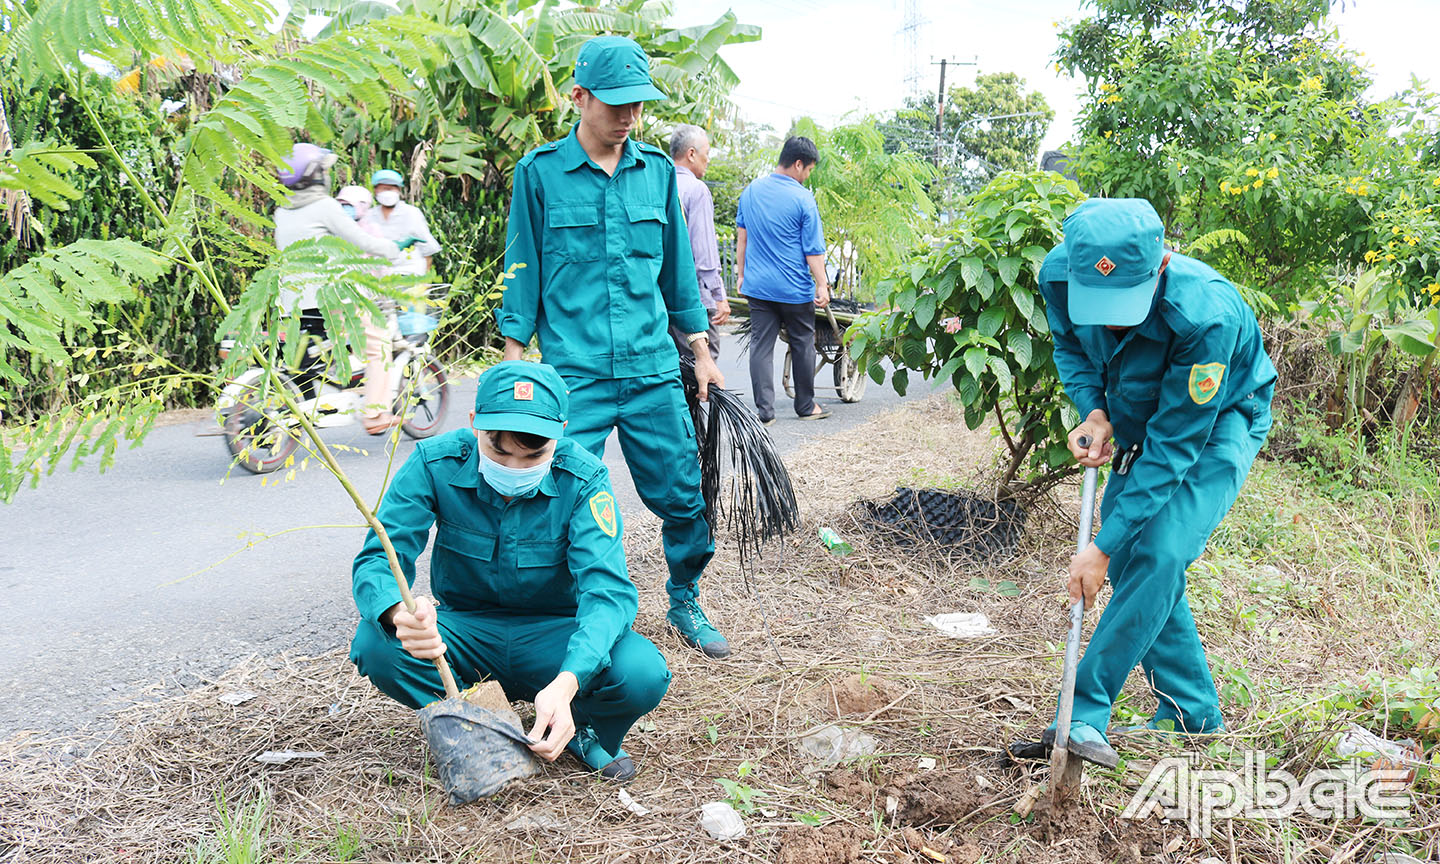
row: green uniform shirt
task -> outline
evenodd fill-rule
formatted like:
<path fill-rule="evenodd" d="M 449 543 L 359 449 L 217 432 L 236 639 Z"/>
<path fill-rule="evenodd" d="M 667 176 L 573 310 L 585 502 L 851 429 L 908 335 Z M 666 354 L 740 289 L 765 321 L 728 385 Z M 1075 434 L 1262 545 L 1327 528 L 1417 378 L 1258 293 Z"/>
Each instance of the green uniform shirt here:
<path fill-rule="evenodd" d="M 526 344 L 538 333 L 543 359 L 563 375 L 590 378 L 626 378 L 665 373 L 678 367 L 678 357 L 667 331 L 671 322 L 685 333 L 705 332 L 709 326 L 708 314 L 701 303 L 689 241 L 678 197 L 675 167 L 661 150 L 629 139 L 612 177 L 590 159 L 576 138 L 577 125 L 566 139 L 541 146 L 524 157 L 515 168 L 507 236 L 506 267 L 523 264 L 507 282 L 498 319 L 501 334 Z"/>
<path fill-rule="evenodd" d="M 507 502 L 479 476 L 477 443 L 471 429 L 460 429 L 419 443 L 388 488 L 377 515 L 389 535 L 406 578 L 413 586 L 416 560 L 426 546 L 432 524 L 438 526 L 430 566 L 430 587 L 442 610 L 511 612 L 575 617 L 580 625 L 566 648 L 562 669 L 574 673 L 582 689 L 608 664 L 611 649 L 634 620 L 638 606 L 637 591 L 629 579 L 623 547 L 620 517 L 604 464 L 568 439 L 557 440 L 552 470 L 535 490 Z M 372 529 L 353 565 L 353 594 L 361 615 L 372 622 L 401 599 L 381 544 Z"/>
<path fill-rule="evenodd" d="M 1127 545 L 1171 497 L 1205 450 L 1218 415 L 1231 409 L 1246 412 L 1252 420 L 1262 412 L 1267 414 L 1277 372 L 1265 351 L 1256 317 L 1230 282 L 1203 262 L 1174 253 L 1165 271 L 1154 306 L 1144 322 L 1124 332 L 1071 324 L 1067 307 L 1067 257 L 1063 243 L 1047 254 L 1039 278 L 1054 343 L 1054 359 L 1065 389 L 1083 418 L 1095 409 L 1105 410 L 1114 429 L 1116 446 L 1122 450 L 1141 443 L 1143 452 L 1130 469 L 1130 478 L 1093 542 L 1108 555 Z"/>

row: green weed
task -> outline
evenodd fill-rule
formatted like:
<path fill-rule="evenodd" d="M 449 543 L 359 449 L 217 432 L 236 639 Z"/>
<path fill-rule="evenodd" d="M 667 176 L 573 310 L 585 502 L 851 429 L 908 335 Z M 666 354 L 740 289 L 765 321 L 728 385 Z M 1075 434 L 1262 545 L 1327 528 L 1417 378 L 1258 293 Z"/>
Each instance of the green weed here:
<path fill-rule="evenodd" d="M 195 864 L 261 864 L 266 861 L 266 850 L 269 835 L 270 799 L 263 793 L 257 794 L 247 802 L 232 807 L 222 788 L 215 796 L 216 816 L 216 830 L 212 837 L 200 841 L 193 849 L 189 860 Z"/>

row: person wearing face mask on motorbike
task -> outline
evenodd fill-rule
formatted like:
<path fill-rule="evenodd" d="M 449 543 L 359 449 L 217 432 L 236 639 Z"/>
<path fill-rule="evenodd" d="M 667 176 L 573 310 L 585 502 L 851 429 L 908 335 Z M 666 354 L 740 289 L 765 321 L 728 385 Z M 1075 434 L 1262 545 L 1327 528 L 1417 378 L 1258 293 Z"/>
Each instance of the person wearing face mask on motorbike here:
<path fill-rule="evenodd" d="M 350 653 L 359 672 L 395 700 L 416 709 L 444 695 L 433 658 L 443 653 L 466 686 L 489 678 L 500 682 L 509 698 L 535 702 L 531 750 L 551 761 L 566 749 L 603 777 L 624 783 L 637 773 L 620 743 L 633 724 L 657 705 L 669 686 L 670 673 L 657 647 L 631 630 L 639 599 L 627 573 L 619 512 L 604 463 L 564 436 L 569 402 L 565 384 L 553 366 L 508 360 L 481 374 L 471 426 L 419 442 L 386 492 L 378 512 L 405 575 L 413 585 L 416 561 L 426 546 L 431 526 L 439 524 L 430 563 L 430 585 L 436 601 L 417 596 L 413 615 L 402 604 L 383 547 L 372 529 L 353 565 L 353 595 L 362 617 Z"/>
<path fill-rule="evenodd" d="M 367 222 L 379 230 L 382 236 L 395 242 L 400 242 L 413 237 L 417 242 L 407 250 L 406 262 L 394 271 L 423 276 L 431 271 L 431 258 L 442 248 L 432 235 L 425 217 L 418 208 L 401 200 L 403 180 L 399 172 L 383 168 L 372 175 L 371 182 L 377 206 L 371 209 L 366 217 Z"/>
<path fill-rule="evenodd" d="M 299 241 L 327 236 L 339 237 L 365 252 L 394 264 L 402 260 L 403 253 L 396 243 L 362 229 L 340 201 L 330 195 L 330 170 L 339 158 L 333 152 L 310 143 L 296 143 L 279 174 L 280 181 L 290 192 L 287 202 L 274 213 L 276 247 L 281 250 Z M 372 435 L 382 434 L 402 422 L 387 409 L 389 390 L 384 368 L 390 350 L 389 335 L 383 321 L 369 315 L 365 328 L 366 372 L 362 421 L 365 430 Z M 301 328 L 318 339 L 327 338 L 318 304 L 315 284 L 297 280 L 286 285 L 280 298 L 286 309 L 300 308 Z"/>

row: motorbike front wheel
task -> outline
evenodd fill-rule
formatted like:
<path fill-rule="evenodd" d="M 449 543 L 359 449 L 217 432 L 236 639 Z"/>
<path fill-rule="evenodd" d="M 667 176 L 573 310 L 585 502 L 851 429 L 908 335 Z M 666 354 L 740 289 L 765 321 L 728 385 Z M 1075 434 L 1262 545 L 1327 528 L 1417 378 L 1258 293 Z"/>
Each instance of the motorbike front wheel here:
<path fill-rule="evenodd" d="M 271 386 L 264 386 L 264 375 L 259 369 L 251 369 L 235 381 L 226 392 L 235 400 L 222 419 L 224 443 L 235 464 L 254 474 L 268 474 L 282 467 L 299 446 L 298 431 L 285 422 L 287 411 Z M 281 386 L 285 387 L 296 401 L 303 399 L 298 388 L 288 376 L 278 372 Z"/>
<path fill-rule="evenodd" d="M 402 418 L 402 429 L 410 438 L 421 439 L 431 437 L 439 432 L 443 422 L 448 402 L 448 378 L 437 360 L 424 357 L 416 357 L 408 364 L 397 395 L 393 411 Z"/>

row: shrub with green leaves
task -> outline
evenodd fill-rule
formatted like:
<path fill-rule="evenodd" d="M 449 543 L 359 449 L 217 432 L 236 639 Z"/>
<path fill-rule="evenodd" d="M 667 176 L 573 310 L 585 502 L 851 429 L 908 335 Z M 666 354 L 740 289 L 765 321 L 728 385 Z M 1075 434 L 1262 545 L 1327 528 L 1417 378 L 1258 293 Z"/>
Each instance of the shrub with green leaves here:
<path fill-rule="evenodd" d="M 884 358 L 894 363 L 893 384 L 902 395 L 908 389 L 910 373 L 955 386 L 969 428 L 975 429 L 993 415 L 1010 457 L 1000 484 L 1003 495 L 1027 497 L 1047 489 L 1070 471 L 1073 462 L 1065 445 L 1066 430 L 1079 421 L 1052 364 L 1049 328 L 1036 278 L 1046 253 L 1061 240 L 1061 222 L 1083 198 L 1077 186 L 1056 173 L 1003 173 L 969 200 L 969 208 L 953 223 L 942 245 L 914 258 L 903 272 L 879 285 L 880 310 L 864 317 L 851 330 L 851 353 L 878 383 L 884 381 Z"/>

